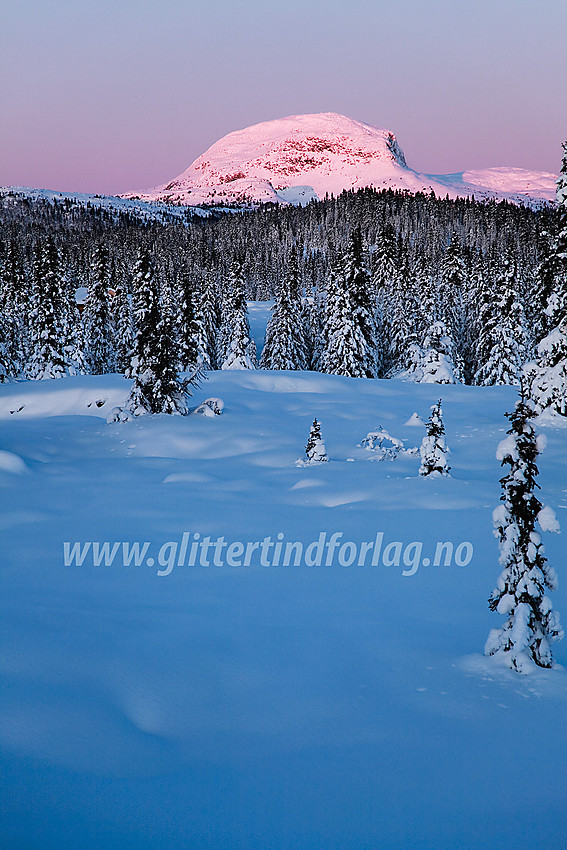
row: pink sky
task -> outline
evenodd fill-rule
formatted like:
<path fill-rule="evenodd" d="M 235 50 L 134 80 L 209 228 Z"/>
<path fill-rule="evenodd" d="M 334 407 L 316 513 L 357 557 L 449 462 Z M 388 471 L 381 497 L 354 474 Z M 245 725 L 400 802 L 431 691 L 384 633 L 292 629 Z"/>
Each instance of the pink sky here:
<path fill-rule="evenodd" d="M 0 27 L 0 57 L 3 84 L 0 88 L 0 184 L 107 193 L 149 188 L 175 177 L 220 136 L 253 123 L 292 114 L 332 110 L 395 132 L 412 168 L 433 173 L 502 165 L 557 172 L 567 128 L 565 85 L 567 78 L 567 3 L 550 0 L 396 0 L 287 0 L 278 4 L 259 0 L 49 0 L 22 0 L 4 5 Z"/>

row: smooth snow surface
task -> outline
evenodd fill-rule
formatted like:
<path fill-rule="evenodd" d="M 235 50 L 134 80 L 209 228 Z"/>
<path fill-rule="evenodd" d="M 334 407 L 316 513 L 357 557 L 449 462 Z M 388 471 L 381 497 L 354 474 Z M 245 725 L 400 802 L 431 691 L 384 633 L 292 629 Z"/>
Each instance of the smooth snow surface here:
<path fill-rule="evenodd" d="M 521 677 L 481 654 L 489 631 L 503 622 L 486 604 L 500 571 L 491 515 L 499 500 L 501 468 L 494 455 L 517 395 L 512 387 L 443 386 L 443 416 L 451 453 L 451 478 L 419 478 L 419 458 L 403 450 L 386 463 L 360 444 L 370 432 L 385 431 L 408 449 L 418 446 L 424 431 L 413 411 L 425 420 L 440 388 L 407 382 L 359 380 L 313 373 L 213 372 L 190 403 L 194 408 L 211 396 L 225 401 L 223 415 L 158 416 L 106 425 L 109 410 L 124 403 L 131 383 L 118 376 L 78 377 L 0 385 L 1 586 L 0 733 L 2 788 L 1 847 L 13 850 L 158 850 L 165 847 L 256 850 L 297 848 L 417 850 L 532 848 L 563 849 L 567 832 L 567 674 L 561 667 Z M 402 566 L 178 567 L 165 576 L 158 562 L 158 548 L 186 532 L 234 541 L 257 541 L 283 533 L 288 541 L 314 542 L 321 532 L 342 532 L 344 541 L 373 541 L 382 530 L 385 543 L 421 541 L 428 558 L 437 541 L 472 542 L 475 554 L 467 566 Z M 63 566 L 63 541 L 147 541 L 151 547 L 142 566 Z M 538 459 L 542 502 L 555 507 L 560 522 L 567 505 L 567 430 L 546 419 L 547 451 Z M 561 581 L 552 604 L 567 615 L 566 535 L 544 535 L 547 554 Z M 329 462 L 296 468 L 314 417 L 322 421 Z M 555 646 L 556 662 L 567 664 L 566 641 Z"/>
<path fill-rule="evenodd" d="M 371 186 L 377 189 L 398 189 L 413 192 L 434 192 L 440 197 L 474 196 L 479 199 L 495 198 L 530 204 L 555 201 L 555 175 L 516 168 L 499 167 L 444 175 L 421 174 L 408 167 L 403 153 L 393 133 L 335 113 L 321 113 L 294 116 L 268 121 L 229 133 L 214 144 L 180 175 L 166 184 L 146 192 L 126 193 L 123 197 L 180 204 L 233 204 L 262 203 L 267 201 L 305 204 L 314 198 L 322 199 L 328 194 L 338 195 L 343 191 Z"/>

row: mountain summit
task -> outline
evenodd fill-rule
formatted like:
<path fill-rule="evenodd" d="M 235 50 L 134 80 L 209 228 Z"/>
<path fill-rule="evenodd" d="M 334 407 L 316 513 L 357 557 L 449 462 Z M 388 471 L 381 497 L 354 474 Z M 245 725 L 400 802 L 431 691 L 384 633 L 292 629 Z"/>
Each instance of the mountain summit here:
<path fill-rule="evenodd" d="M 517 202 L 530 203 L 553 200 L 555 196 L 555 175 L 514 168 L 497 168 L 442 175 L 421 174 L 408 167 L 403 153 L 393 133 L 335 113 L 321 113 L 295 116 L 260 123 L 224 136 L 193 162 L 186 171 L 170 182 L 145 193 L 128 193 L 122 197 L 137 197 L 146 200 L 195 205 L 204 204 L 260 203 L 265 201 L 301 203 L 330 194 L 338 195 L 345 189 L 357 189 L 371 186 L 377 189 L 392 188 L 416 192 L 433 190 L 438 196 L 474 196 L 478 198 L 504 198 Z"/>

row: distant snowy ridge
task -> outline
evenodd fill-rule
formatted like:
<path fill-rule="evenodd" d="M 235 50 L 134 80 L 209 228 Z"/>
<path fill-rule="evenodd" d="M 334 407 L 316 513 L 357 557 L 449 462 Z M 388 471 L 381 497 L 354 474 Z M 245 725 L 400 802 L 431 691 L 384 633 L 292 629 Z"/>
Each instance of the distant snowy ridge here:
<path fill-rule="evenodd" d="M 0 203 L 9 203 L 11 199 L 44 200 L 52 204 L 56 202 L 67 202 L 74 206 L 90 207 L 103 209 L 112 214 L 129 214 L 136 218 L 146 222 L 159 222 L 164 223 L 176 221 L 185 222 L 193 216 L 210 216 L 210 211 L 193 206 L 172 205 L 166 202 L 129 199 L 117 196 L 110 196 L 97 194 L 77 193 L 25 187 L 0 187 Z"/>
<path fill-rule="evenodd" d="M 175 204 L 239 204 L 273 202 L 303 204 L 314 198 L 322 199 L 327 194 L 338 195 L 345 190 L 365 188 L 406 190 L 413 193 L 434 191 L 437 196 L 474 196 L 479 199 L 497 199 L 532 205 L 554 202 L 556 175 L 510 167 L 502 167 L 440 175 L 423 174 L 409 168 L 394 134 L 335 113 L 321 113 L 295 116 L 260 123 L 228 134 L 215 143 L 180 175 L 168 183 L 146 192 L 122 194 L 123 198 Z"/>

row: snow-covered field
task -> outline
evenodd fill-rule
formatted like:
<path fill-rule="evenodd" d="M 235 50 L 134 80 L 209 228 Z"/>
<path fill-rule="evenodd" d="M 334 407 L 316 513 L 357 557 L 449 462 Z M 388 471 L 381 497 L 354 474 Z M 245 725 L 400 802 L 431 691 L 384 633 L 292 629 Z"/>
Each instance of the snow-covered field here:
<path fill-rule="evenodd" d="M 499 498 L 500 466 L 494 455 L 516 397 L 511 387 L 480 388 L 359 380 L 317 373 L 215 372 L 195 395 L 195 404 L 212 395 L 225 400 L 223 416 L 149 417 L 122 424 L 105 424 L 109 409 L 125 400 L 129 384 L 119 376 L 83 377 L 0 386 L 0 468 L 2 543 L 0 690 L 2 805 L 0 846 L 12 850 L 80 848 L 247 848 L 432 848 L 564 848 L 567 831 L 567 673 L 560 667 L 524 677 L 503 669 L 481 654 L 489 630 L 503 622 L 486 604 L 499 572 L 490 515 Z M 471 543 L 475 552 L 467 566 L 404 565 L 334 566 L 177 566 L 159 566 L 185 532 L 231 543 L 271 539 L 309 543 L 337 531 L 357 546 L 383 532 L 383 544 L 423 542 L 423 557 L 432 557 L 437 542 Z M 368 432 L 384 429 L 410 449 L 420 444 L 424 428 L 408 421 L 416 411 L 423 420 L 441 394 L 453 477 L 433 480 L 418 478 L 419 459 L 406 450 L 390 461 L 359 445 Z M 549 446 L 540 459 L 542 501 L 552 504 L 567 530 L 567 427 L 543 423 Z M 89 552 L 82 566 L 63 566 L 64 542 L 150 542 L 143 565 L 94 566 Z M 567 622 L 566 536 L 545 535 L 547 555 L 561 577 L 553 602 Z M 315 415 L 321 422 L 330 462 L 303 468 L 296 466 Z M 556 660 L 567 666 L 566 641 L 555 645 Z"/>

